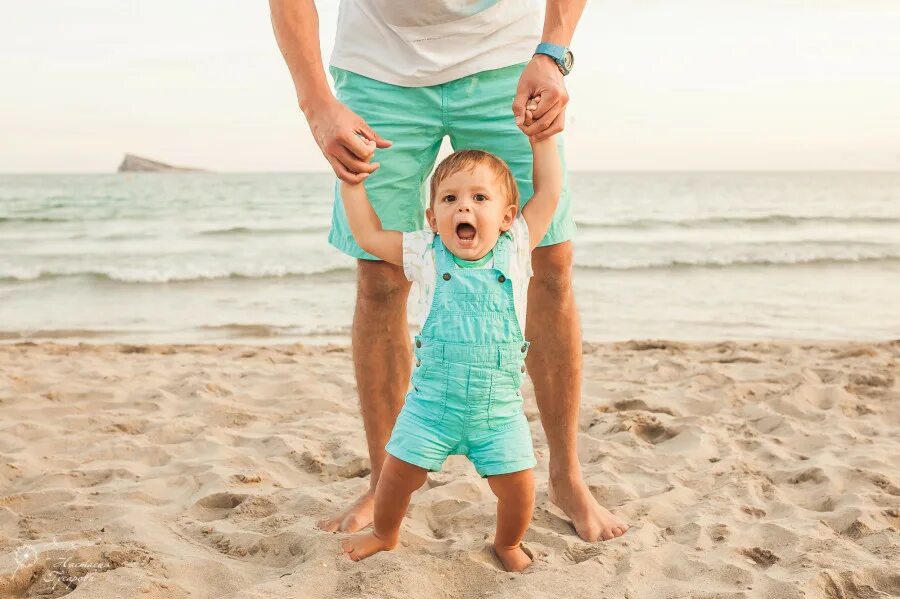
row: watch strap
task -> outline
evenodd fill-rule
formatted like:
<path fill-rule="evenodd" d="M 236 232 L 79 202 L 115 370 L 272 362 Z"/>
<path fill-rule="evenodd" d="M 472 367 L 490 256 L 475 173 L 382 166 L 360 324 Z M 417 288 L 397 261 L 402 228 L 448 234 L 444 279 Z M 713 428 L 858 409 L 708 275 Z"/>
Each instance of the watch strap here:
<path fill-rule="evenodd" d="M 549 56 L 559 63 L 563 60 L 566 51 L 565 47 L 560 45 L 546 42 L 542 42 L 537 45 L 534 54 L 544 54 Z"/>

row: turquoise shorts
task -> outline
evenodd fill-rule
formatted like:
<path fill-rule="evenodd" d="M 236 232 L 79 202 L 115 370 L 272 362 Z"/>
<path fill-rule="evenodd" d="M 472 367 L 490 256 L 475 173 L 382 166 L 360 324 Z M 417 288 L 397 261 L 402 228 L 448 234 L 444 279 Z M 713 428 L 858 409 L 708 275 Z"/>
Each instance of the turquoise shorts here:
<path fill-rule="evenodd" d="M 391 148 L 377 149 L 373 160 L 381 165 L 364 183 L 372 204 L 385 229 L 407 232 L 423 229 L 427 199 L 426 181 L 433 168 L 444 136 L 449 136 L 453 149 L 481 149 L 497 155 L 507 163 L 516 179 L 524 206 L 533 193 L 532 176 L 532 153 L 528 139 L 516 126 L 511 108 L 520 75 L 527 63 L 481 72 L 442 84 L 423 87 L 404 87 L 381 82 L 349 71 L 330 66 L 338 99 L 366 121 L 380 136 L 393 142 Z M 562 134 L 557 137 L 564 175 L 562 195 L 551 226 L 539 246 L 557 245 L 573 238 L 575 233 L 565 161 Z M 344 253 L 356 258 L 378 260 L 375 256 L 363 251 L 354 240 L 340 198 L 338 181 L 335 185 L 333 213 L 329 242 Z"/>
<path fill-rule="evenodd" d="M 448 344 L 442 344 L 438 355 L 426 345 L 416 351 L 416 363 L 412 379 L 413 389 L 409 392 L 385 450 L 396 458 L 431 471 L 439 471 L 448 455 L 466 455 L 474 465 L 478 474 L 483 477 L 512 473 L 532 468 L 536 465 L 529 423 L 523 411 L 523 399 L 519 391 L 524 377 L 523 367 L 525 354 L 516 348 L 510 353 L 513 358 L 499 365 L 489 366 L 491 360 L 485 359 L 481 365 L 475 365 L 468 359 L 456 361 L 448 350 Z M 456 353 L 467 358 L 479 351 L 487 351 L 496 362 L 497 349 L 459 344 Z"/>

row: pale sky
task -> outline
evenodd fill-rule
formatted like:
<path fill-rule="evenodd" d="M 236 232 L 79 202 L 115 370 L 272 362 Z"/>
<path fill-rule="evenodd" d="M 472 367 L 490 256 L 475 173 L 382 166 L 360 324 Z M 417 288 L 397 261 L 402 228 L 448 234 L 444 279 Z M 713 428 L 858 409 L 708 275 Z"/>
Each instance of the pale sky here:
<path fill-rule="evenodd" d="M 571 96 L 566 135 L 570 169 L 584 170 L 900 169 L 900 3 L 895 0 L 629 0 L 590 0 L 571 46 L 576 56 L 576 70 L 566 79 Z M 110 172 L 126 151 L 169 162 L 224 171 L 328 171 L 297 106 L 290 80 L 272 35 L 267 2 L 237 0 L 0 0 L 0 172 Z M 333 44 L 338 0 L 319 0 L 322 46 L 326 63 Z"/>

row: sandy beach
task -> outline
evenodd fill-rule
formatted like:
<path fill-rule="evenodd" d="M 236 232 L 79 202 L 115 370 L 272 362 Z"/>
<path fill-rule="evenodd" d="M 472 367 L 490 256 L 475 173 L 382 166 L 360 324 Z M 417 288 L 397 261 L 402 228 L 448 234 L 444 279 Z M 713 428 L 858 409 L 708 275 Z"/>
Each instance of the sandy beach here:
<path fill-rule="evenodd" d="M 592 544 L 582 542 L 546 496 L 547 448 L 530 387 L 524 392 L 539 461 L 537 509 L 524 543 L 538 559 L 525 575 L 503 573 L 486 545 L 494 527 L 494 496 L 466 459 L 455 457 L 413 497 L 398 550 L 356 564 L 338 555 L 340 535 L 317 531 L 314 523 L 364 490 L 369 469 L 347 346 L 83 345 L 0 345 L 0 597 L 420 597 L 839 598 L 900 597 L 900 343 L 681 343 L 633 342 L 585 345 L 585 379 L 580 426 L 580 454 L 586 478 L 595 496 L 633 525 L 623 538 Z"/>

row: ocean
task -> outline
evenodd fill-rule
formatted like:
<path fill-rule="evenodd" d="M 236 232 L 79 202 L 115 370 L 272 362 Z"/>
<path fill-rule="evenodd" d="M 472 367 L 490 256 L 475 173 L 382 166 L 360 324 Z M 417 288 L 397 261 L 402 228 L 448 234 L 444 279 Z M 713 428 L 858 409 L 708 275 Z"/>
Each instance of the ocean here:
<path fill-rule="evenodd" d="M 99 175 L 0 175 L 0 341 L 49 340 L 60 342 L 347 342 L 354 303 L 355 263 L 327 244 L 333 185 L 331 174 L 289 174 L 140 173 Z M 586 341 L 662 338 L 683 340 L 822 339 L 878 340 L 900 338 L 900 173 L 641 173 L 574 172 L 571 181 L 577 224 L 575 286 Z"/>

